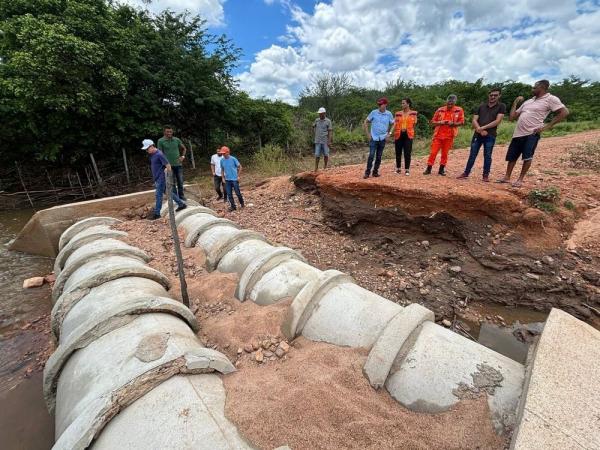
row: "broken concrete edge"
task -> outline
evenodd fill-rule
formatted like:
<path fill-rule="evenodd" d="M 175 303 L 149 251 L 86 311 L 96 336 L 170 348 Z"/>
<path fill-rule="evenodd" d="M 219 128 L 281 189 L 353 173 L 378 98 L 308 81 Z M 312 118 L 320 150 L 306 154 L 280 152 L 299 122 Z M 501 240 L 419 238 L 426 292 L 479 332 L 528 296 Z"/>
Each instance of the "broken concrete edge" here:
<path fill-rule="evenodd" d="M 248 265 L 240 277 L 236 288 L 235 297 L 242 302 L 245 301 L 254 286 L 262 276 L 283 262 L 291 259 L 295 259 L 300 261 L 305 262 L 304 257 L 294 250 L 287 247 L 274 247 L 269 252 L 257 257 L 252 263 Z"/>
<path fill-rule="evenodd" d="M 370 351 L 363 369 L 363 372 L 373 388 L 378 389 L 384 385 L 393 364 L 404 345 L 410 343 L 410 336 L 426 321 L 434 322 L 435 318 L 434 313 L 426 308 L 416 303 L 412 303 L 407 306 L 388 322 Z"/>
<path fill-rule="evenodd" d="M 93 226 L 104 225 L 112 225 L 116 223 L 121 223 L 122 221 L 112 217 L 102 216 L 98 217 L 92 217 L 78 221 L 65 230 L 61 235 L 59 241 L 58 248 L 59 252 L 63 249 L 66 244 L 76 235 L 80 232 L 84 230 Z"/>
<path fill-rule="evenodd" d="M 44 366 L 44 397 L 49 411 L 53 411 L 56 399 L 56 389 L 61 371 L 73 353 L 79 349 L 85 347 L 102 336 L 128 324 L 142 314 L 161 313 L 170 314 L 183 320 L 196 334 L 200 330 L 196 318 L 189 309 L 177 301 L 167 297 L 140 297 L 129 303 L 121 305 L 118 309 L 111 311 L 100 317 L 92 318 L 75 329 L 69 337 L 68 341 L 58 346 Z M 209 365 L 200 368 L 197 363 L 188 369 L 212 368 L 224 374 L 228 373 L 229 367 L 223 361 L 224 355 L 211 349 L 206 349 L 202 356 L 209 359 Z"/>
<path fill-rule="evenodd" d="M 184 243 L 185 247 L 188 248 L 194 247 L 200 236 L 207 231 L 217 226 L 226 226 L 232 228 L 238 229 L 241 227 L 239 225 L 227 219 L 214 217 L 214 219 L 209 222 L 195 226 L 188 231 L 187 232 L 188 228 L 186 226 L 186 231 Z M 187 219 L 191 219 L 195 217 L 195 215 L 187 218 Z"/>
<path fill-rule="evenodd" d="M 64 266 L 64 265 L 71 254 L 80 247 L 93 241 L 106 238 L 121 239 L 127 236 L 126 232 L 108 229 L 99 231 L 77 238 L 78 235 L 74 236 L 64 248 L 60 251 L 55 260 L 54 268 L 53 269 L 56 276 L 58 277 Z M 83 230 L 84 232 L 88 230 Z"/>
<path fill-rule="evenodd" d="M 198 374 L 214 372 L 219 370 L 211 366 L 214 364 L 213 354 L 214 350 L 204 353 L 187 353 L 171 360 L 140 375 L 124 385 L 101 397 L 91 402 L 84 412 L 78 416 L 60 436 L 53 446 L 53 450 L 83 450 L 89 447 L 90 443 L 95 439 L 110 420 L 122 410 L 166 380 L 178 374 Z M 235 368 L 224 355 L 220 355 L 229 363 L 226 373 L 234 372 Z M 198 359 L 210 361 L 207 368 L 204 363 L 197 363 Z M 196 365 L 199 367 L 193 369 L 186 367 L 189 359 L 192 366 Z"/>
<path fill-rule="evenodd" d="M 60 328 L 62 325 L 64 319 L 74 305 L 90 293 L 91 289 L 86 288 L 84 289 L 79 289 L 60 296 L 54 304 L 50 314 L 51 320 L 51 329 L 56 341 L 58 341 L 60 334 Z"/>
<path fill-rule="evenodd" d="M 109 256 L 125 256 L 130 258 L 137 259 L 141 262 L 146 263 L 150 261 L 150 256 L 145 252 L 135 247 L 129 246 L 126 244 L 129 248 L 117 248 L 107 249 L 84 255 L 71 261 L 68 260 L 66 265 L 56 279 L 52 293 L 54 299 L 57 299 L 62 293 L 65 284 L 74 271 L 84 264 L 96 259 L 100 259 Z M 92 245 L 98 241 L 94 241 L 86 245 Z M 77 250 L 81 250 L 84 246 Z"/>
<path fill-rule="evenodd" d="M 159 283 L 168 291 L 171 286 L 169 279 L 159 271 L 148 266 L 136 266 L 132 267 L 124 263 L 114 265 L 99 273 L 95 273 L 80 281 L 75 285 L 70 287 L 66 290 L 62 290 L 60 295 L 56 297 L 53 291 L 53 299 L 56 303 L 60 297 L 62 295 L 82 289 L 90 289 L 112 280 L 125 277 L 137 277 L 150 279 Z"/>
<path fill-rule="evenodd" d="M 296 296 L 287 310 L 281 328 L 282 332 L 289 340 L 293 340 L 297 335 L 301 333 L 303 328 L 324 295 L 332 288 L 340 284 L 349 283 L 355 283 L 354 279 L 348 275 L 336 270 L 328 270 L 321 273 L 318 278 L 306 284 Z"/>
<path fill-rule="evenodd" d="M 260 233 L 250 230 L 243 229 L 227 240 L 220 243 L 220 245 L 212 248 L 209 252 L 205 253 L 205 267 L 210 272 L 214 271 L 223 257 L 236 246 L 241 243 L 248 240 L 259 240 L 267 242 L 266 238 Z"/>
<path fill-rule="evenodd" d="M 168 214 L 168 201 L 164 201 L 161 207 L 160 214 L 161 217 L 166 217 Z M 185 201 L 185 202 L 188 207 L 200 207 L 205 208 L 196 201 L 191 199 L 189 199 Z M 174 211 L 176 218 L 179 213 L 185 212 L 185 210 L 178 212 Z M 175 210 L 177 207 L 175 203 L 174 206 L 173 204 Z"/>

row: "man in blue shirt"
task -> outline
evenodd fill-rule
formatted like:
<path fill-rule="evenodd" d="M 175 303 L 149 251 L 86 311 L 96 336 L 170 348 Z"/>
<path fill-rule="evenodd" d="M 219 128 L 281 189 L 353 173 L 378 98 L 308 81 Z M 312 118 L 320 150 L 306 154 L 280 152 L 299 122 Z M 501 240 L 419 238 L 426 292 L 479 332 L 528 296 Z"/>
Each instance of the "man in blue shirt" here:
<path fill-rule="evenodd" d="M 244 205 L 244 201 L 239 186 L 239 176 L 242 170 L 242 167 L 236 157 L 230 155 L 230 149 L 226 146 L 222 146 L 221 151 L 223 157 L 220 162 L 222 176 L 225 185 L 226 195 L 230 202 L 230 211 L 236 210 L 235 199 L 234 201 L 232 190 L 234 190 L 243 209 Z"/>
<path fill-rule="evenodd" d="M 171 172 L 172 168 L 165 156 L 155 145 L 153 141 L 149 139 L 145 139 L 142 143 L 142 150 L 145 150 L 150 156 L 150 164 L 155 186 L 155 206 L 154 213 L 150 220 L 155 220 L 160 218 L 160 212 L 162 205 L 162 199 L 166 189 L 166 183 L 165 172 Z M 177 195 L 174 190 L 172 193 L 172 198 L 178 206 L 176 211 L 180 211 L 186 208 L 187 206 Z"/>
<path fill-rule="evenodd" d="M 394 125 L 394 118 L 391 112 L 386 109 L 388 102 L 387 98 L 384 97 L 377 100 L 378 108 L 370 112 L 364 123 L 364 130 L 369 140 L 369 155 L 366 170 L 363 178 L 368 178 L 371 174 L 371 169 L 373 167 L 373 177 L 380 177 L 379 171 L 382 155 L 385 145 L 387 136 L 390 136 L 390 125 Z M 369 123 L 372 127 L 369 133 Z M 372 163 L 375 158 L 374 168 Z"/>

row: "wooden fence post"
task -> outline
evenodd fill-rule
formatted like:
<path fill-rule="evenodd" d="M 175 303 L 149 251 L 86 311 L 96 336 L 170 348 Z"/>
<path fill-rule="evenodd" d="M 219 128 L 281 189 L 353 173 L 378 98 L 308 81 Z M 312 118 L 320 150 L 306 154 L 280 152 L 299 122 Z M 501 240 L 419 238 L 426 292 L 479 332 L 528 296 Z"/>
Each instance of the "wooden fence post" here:
<path fill-rule="evenodd" d="M 124 163 L 126 175 L 126 179 L 128 184 L 130 183 L 130 176 L 128 168 L 126 152 L 125 148 L 122 148 L 123 161 Z"/>
<path fill-rule="evenodd" d="M 190 152 L 192 168 L 195 169 L 195 167 L 196 169 L 194 156 L 192 142 L 190 138 L 189 142 Z"/>
<path fill-rule="evenodd" d="M 95 159 L 92 153 L 89 154 L 96 176 L 99 186 L 103 184 L 103 182 L 99 172 Z"/>
<path fill-rule="evenodd" d="M 21 171 L 19 166 L 17 162 L 15 160 L 15 165 L 17 169 L 18 174 L 22 185 L 24 189 L 30 204 L 33 209 L 35 209 L 33 202 L 30 196 L 26 186 L 22 177 Z"/>

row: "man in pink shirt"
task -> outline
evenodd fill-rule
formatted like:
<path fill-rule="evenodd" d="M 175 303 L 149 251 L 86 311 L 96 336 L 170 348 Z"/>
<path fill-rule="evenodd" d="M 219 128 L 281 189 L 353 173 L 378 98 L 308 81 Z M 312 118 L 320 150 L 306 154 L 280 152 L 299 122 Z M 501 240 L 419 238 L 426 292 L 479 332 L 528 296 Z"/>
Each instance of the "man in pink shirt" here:
<path fill-rule="evenodd" d="M 514 168 L 519 157 L 522 157 L 523 163 L 522 169 L 518 179 L 512 186 L 521 187 L 525 176 L 531 166 L 533 157 L 542 132 L 551 130 L 553 126 L 566 118 L 570 114 L 568 110 L 558 97 L 548 93 L 550 84 L 548 80 L 540 80 L 534 84 L 532 91 L 533 97 L 525 102 L 517 109 L 518 104 L 524 100 L 522 96 L 517 97 L 513 102 L 510 113 L 510 120 L 517 122 L 506 156 L 507 166 L 505 177 L 499 180 L 498 183 L 509 183 Z M 550 123 L 544 125 L 544 121 L 550 112 L 556 113 Z"/>

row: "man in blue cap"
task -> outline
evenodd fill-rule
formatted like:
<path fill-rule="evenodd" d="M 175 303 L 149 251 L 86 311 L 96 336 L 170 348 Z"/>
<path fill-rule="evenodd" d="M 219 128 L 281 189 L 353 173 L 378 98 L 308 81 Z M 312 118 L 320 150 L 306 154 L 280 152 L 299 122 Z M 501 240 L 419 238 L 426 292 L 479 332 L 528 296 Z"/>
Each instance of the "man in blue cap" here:
<path fill-rule="evenodd" d="M 162 152 L 157 148 L 152 140 L 148 139 L 144 139 L 142 143 L 143 144 L 141 149 L 146 151 L 150 157 L 150 164 L 155 186 L 155 197 L 156 199 L 154 213 L 150 218 L 150 220 L 155 220 L 160 218 L 160 212 L 162 205 L 163 194 L 166 192 L 166 182 L 165 173 L 173 171 L 170 164 Z M 187 206 L 177 195 L 173 190 L 171 193 L 173 199 L 178 206 L 176 211 L 180 211 L 186 208 Z"/>
<path fill-rule="evenodd" d="M 372 173 L 373 177 L 380 177 L 379 169 L 386 140 L 390 135 L 390 126 L 394 124 L 394 117 L 391 112 L 386 110 L 388 102 L 387 98 L 384 97 L 377 100 L 378 108 L 370 112 L 364 123 L 364 130 L 369 140 L 369 155 L 366 170 L 363 178 L 368 178 L 371 174 L 371 169 L 373 168 Z M 370 125 L 370 133 L 369 130 L 369 123 Z"/>

